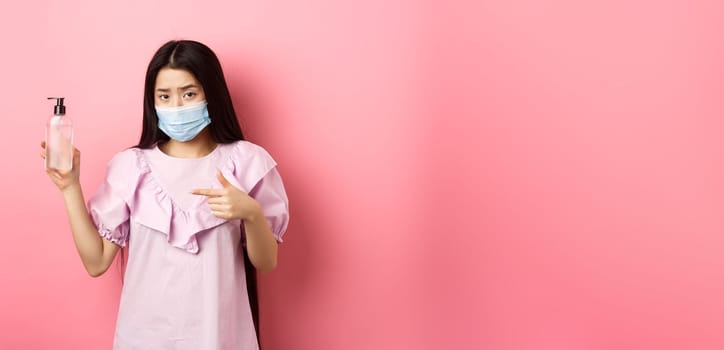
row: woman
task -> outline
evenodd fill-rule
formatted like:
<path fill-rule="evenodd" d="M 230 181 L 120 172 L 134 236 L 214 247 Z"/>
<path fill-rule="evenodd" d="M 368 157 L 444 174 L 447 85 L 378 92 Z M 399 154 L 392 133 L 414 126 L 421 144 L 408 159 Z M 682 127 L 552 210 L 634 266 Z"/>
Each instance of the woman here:
<path fill-rule="evenodd" d="M 148 66 L 145 82 L 143 128 L 139 144 L 115 155 L 108 165 L 106 180 L 86 205 L 79 181 L 81 152 L 75 150 L 73 169 L 67 173 L 49 168 L 48 175 L 63 194 L 75 244 L 85 267 L 91 276 L 99 276 L 106 271 L 121 248 L 128 246 L 128 256 L 114 342 L 114 349 L 259 349 L 252 309 L 255 303 L 255 288 L 253 278 L 249 279 L 251 293 L 247 293 L 245 259 L 256 271 L 267 272 L 275 269 L 279 244 L 288 224 L 288 200 L 275 162 L 264 149 L 243 139 L 219 61 L 211 49 L 196 41 L 169 41 L 158 50 Z"/>

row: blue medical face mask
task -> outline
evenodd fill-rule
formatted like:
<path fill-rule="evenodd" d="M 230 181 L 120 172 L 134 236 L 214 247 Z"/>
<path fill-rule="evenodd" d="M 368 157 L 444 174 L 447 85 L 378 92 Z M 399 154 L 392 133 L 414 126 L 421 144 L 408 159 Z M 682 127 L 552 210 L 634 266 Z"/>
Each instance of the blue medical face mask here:
<path fill-rule="evenodd" d="M 185 142 L 189 141 L 196 137 L 203 129 L 211 123 L 207 107 L 207 101 L 200 102 L 177 107 L 168 107 L 156 106 L 155 109 L 159 120 L 158 127 L 167 135 L 176 141 Z"/>

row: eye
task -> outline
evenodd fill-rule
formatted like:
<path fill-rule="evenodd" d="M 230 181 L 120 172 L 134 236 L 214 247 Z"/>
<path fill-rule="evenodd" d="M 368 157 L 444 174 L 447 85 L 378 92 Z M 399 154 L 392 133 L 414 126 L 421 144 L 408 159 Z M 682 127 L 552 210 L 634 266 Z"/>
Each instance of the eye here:
<path fill-rule="evenodd" d="M 196 95 L 197 97 L 197 93 L 193 92 L 187 92 L 182 96 L 186 99 L 191 99 L 195 97 Z"/>
<path fill-rule="evenodd" d="M 168 95 L 158 95 L 159 100 L 163 101 L 167 101 L 169 97 Z"/>

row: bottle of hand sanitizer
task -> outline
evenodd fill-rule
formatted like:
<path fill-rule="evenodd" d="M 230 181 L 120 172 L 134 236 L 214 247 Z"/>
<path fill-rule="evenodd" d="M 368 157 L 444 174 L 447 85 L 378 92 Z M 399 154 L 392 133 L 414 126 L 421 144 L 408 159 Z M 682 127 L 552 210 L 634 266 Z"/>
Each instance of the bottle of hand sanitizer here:
<path fill-rule="evenodd" d="M 71 120 L 65 114 L 64 97 L 50 97 L 47 99 L 54 99 L 56 102 L 53 115 L 46 125 L 46 161 L 45 165 L 46 169 L 55 169 L 63 171 L 68 171 L 72 169 L 73 159 L 73 128 Z"/>

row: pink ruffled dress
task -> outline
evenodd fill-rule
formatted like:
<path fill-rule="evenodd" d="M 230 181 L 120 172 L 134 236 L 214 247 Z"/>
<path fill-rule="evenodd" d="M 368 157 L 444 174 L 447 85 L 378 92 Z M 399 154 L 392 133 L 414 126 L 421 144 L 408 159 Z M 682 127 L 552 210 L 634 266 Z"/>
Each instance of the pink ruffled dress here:
<path fill-rule="evenodd" d="M 245 140 L 229 144 L 221 144 L 206 157 L 190 159 L 169 157 L 156 147 L 149 149 L 132 148 L 119 153 L 109 162 L 106 180 L 89 202 L 91 216 L 102 237 L 122 247 L 128 246 L 128 256 L 114 342 L 114 349 L 258 349 L 247 293 L 243 256 L 244 233 L 241 221 L 219 219 L 212 214 L 204 196 L 192 195 L 190 191 L 197 188 L 221 188 L 216 176 L 218 168 L 230 183 L 256 199 L 260 204 L 276 238 L 280 243 L 288 223 L 288 200 L 274 160 L 263 148 Z"/>

